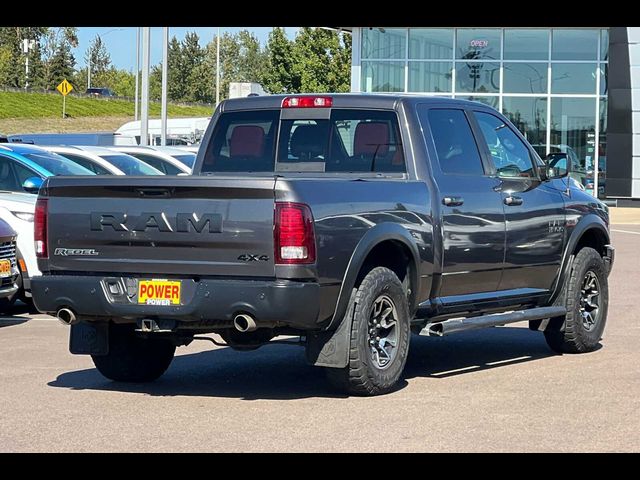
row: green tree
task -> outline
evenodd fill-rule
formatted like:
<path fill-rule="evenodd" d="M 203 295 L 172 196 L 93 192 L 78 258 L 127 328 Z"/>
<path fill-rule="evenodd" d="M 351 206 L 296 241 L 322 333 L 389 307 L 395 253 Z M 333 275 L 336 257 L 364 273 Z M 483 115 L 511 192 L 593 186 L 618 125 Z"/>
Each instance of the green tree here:
<path fill-rule="evenodd" d="M 266 91 L 274 94 L 295 92 L 299 91 L 299 77 L 294 75 L 292 52 L 292 43 L 287 37 L 283 28 L 277 27 L 270 32 L 265 51 L 265 66 L 262 73 L 261 83 Z"/>
<path fill-rule="evenodd" d="M 8 86 L 11 80 L 13 72 L 13 60 L 12 51 L 9 46 L 2 45 L 0 48 L 0 86 Z"/>
<path fill-rule="evenodd" d="M 185 80 L 182 57 L 182 46 L 175 36 L 171 40 L 168 47 L 168 82 L 167 87 L 169 100 L 178 100 L 182 98 L 183 92 L 183 88 L 182 84 Z M 153 76 L 158 77 L 154 79 L 161 88 L 161 76 L 162 72 L 161 67 L 153 69 Z"/>
<path fill-rule="evenodd" d="M 243 30 L 234 35 L 225 32 L 221 37 L 220 44 L 220 100 L 228 98 L 230 82 L 261 82 L 267 65 L 267 58 L 265 53 L 261 48 L 256 36 L 246 30 Z M 207 50 L 208 63 L 215 66 L 215 39 Z M 212 72 L 215 79 L 215 67 Z"/>
<path fill-rule="evenodd" d="M 30 68 L 29 82 L 32 86 L 35 78 L 34 73 L 38 76 L 40 67 L 40 53 L 38 45 L 43 35 L 48 31 L 48 27 L 0 27 L 0 45 L 3 49 L 4 53 L 5 76 L 3 86 L 22 88 L 25 86 L 26 79 L 25 72 L 25 55 L 23 52 L 23 39 L 32 40 L 36 43 L 34 48 L 28 52 Z"/>
<path fill-rule="evenodd" d="M 90 68 L 91 78 L 91 85 L 101 87 L 106 80 L 106 73 L 111 66 L 111 61 L 110 56 L 100 36 L 98 34 L 92 41 L 86 51 L 84 57 L 87 67 Z"/>
<path fill-rule="evenodd" d="M 199 94 L 201 90 L 200 85 L 202 81 L 201 74 L 202 66 L 205 60 L 205 51 L 200 45 L 198 35 L 194 32 L 188 32 L 185 37 L 182 43 L 181 68 L 181 76 L 179 85 L 182 89 L 182 94 L 179 99 L 192 102 L 200 101 Z"/>
<path fill-rule="evenodd" d="M 293 75 L 299 78 L 299 92 L 349 92 L 349 76 L 346 72 L 351 50 L 350 41 L 345 41 L 338 32 L 319 28 L 303 27 L 293 42 L 292 54 L 293 64 Z"/>
<path fill-rule="evenodd" d="M 261 48 L 258 38 L 252 33 L 246 30 L 241 30 L 237 35 L 236 40 L 239 45 L 239 61 L 237 77 L 234 81 L 247 82 L 260 82 L 264 74 L 267 62 L 266 54 Z"/>
<path fill-rule="evenodd" d="M 71 50 L 71 45 L 66 42 L 62 42 L 58 47 L 51 62 L 51 66 L 49 71 L 50 77 L 49 81 L 45 84 L 45 88 L 49 89 L 54 88 L 64 79 L 70 80 L 74 74 L 75 58 Z"/>
<path fill-rule="evenodd" d="M 73 27 L 61 27 L 59 28 L 50 28 L 40 41 L 41 52 L 40 56 L 42 61 L 42 73 L 38 78 L 42 88 L 52 90 L 64 79 L 71 81 L 74 74 L 75 64 L 75 58 L 71 49 L 78 46 L 77 28 Z"/>
<path fill-rule="evenodd" d="M 215 102 L 216 61 L 216 45 L 215 40 L 207 45 L 204 49 L 204 58 L 201 64 L 196 67 L 192 73 L 192 77 L 199 80 L 192 85 L 191 95 L 194 101 L 209 103 Z"/>

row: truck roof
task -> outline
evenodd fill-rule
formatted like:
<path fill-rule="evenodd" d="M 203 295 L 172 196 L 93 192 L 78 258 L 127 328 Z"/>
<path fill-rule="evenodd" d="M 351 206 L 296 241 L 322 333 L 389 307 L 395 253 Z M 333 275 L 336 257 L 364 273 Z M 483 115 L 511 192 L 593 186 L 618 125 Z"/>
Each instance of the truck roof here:
<path fill-rule="evenodd" d="M 394 109 L 399 102 L 415 104 L 416 103 L 449 103 L 453 105 L 461 105 L 471 106 L 486 105 L 471 101 L 438 96 L 431 96 L 400 93 L 387 94 L 369 93 L 309 93 L 310 94 L 274 95 L 257 96 L 228 99 L 221 103 L 221 111 L 281 108 L 283 99 L 290 97 L 332 97 L 334 108 L 361 108 Z"/>

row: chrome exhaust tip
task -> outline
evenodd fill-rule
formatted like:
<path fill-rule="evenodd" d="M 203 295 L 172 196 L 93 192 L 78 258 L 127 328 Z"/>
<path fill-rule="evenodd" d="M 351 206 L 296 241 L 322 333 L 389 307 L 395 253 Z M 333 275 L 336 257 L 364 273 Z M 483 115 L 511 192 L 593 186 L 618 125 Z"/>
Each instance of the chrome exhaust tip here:
<path fill-rule="evenodd" d="M 247 332 L 256 331 L 257 327 L 256 323 L 252 316 L 245 314 L 238 314 L 234 317 L 233 322 L 234 326 L 238 331 L 243 333 Z"/>
<path fill-rule="evenodd" d="M 75 314 L 71 309 L 67 308 L 61 308 L 56 312 L 56 316 L 59 321 L 65 325 L 71 325 L 77 322 L 77 318 Z"/>

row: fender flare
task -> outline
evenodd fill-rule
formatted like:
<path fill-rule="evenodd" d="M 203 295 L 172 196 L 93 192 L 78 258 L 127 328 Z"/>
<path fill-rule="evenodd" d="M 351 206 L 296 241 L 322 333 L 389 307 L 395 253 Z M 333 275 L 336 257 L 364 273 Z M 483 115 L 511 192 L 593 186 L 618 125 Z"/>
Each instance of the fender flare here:
<path fill-rule="evenodd" d="M 409 274 L 411 275 L 412 295 L 413 300 L 409 306 L 409 312 L 415 311 L 415 296 L 420 290 L 420 276 L 419 272 L 420 262 L 420 255 L 415 241 L 408 230 L 398 224 L 389 222 L 378 224 L 370 229 L 360 240 L 351 257 L 344 275 L 333 318 L 325 331 L 311 334 L 307 337 L 307 347 L 306 352 L 308 362 L 314 365 L 335 368 L 344 368 L 348 362 L 349 342 L 351 330 L 351 318 L 346 317 L 347 310 L 353 308 L 351 300 L 354 287 L 359 273 L 369 253 L 380 243 L 391 240 L 399 242 L 406 246 L 411 253 Z"/>
<path fill-rule="evenodd" d="M 554 303 L 562 292 L 563 286 L 572 265 L 574 256 L 573 253 L 578 243 L 585 233 L 590 230 L 597 230 L 605 236 L 607 245 L 610 241 L 610 236 L 607 226 L 600 216 L 592 213 L 582 217 L 571 233 L 566 245 L 562 260 L 561 267 L 555 283 L 552 289 L 552 294 L 549 300 L 549 304 Z"/>

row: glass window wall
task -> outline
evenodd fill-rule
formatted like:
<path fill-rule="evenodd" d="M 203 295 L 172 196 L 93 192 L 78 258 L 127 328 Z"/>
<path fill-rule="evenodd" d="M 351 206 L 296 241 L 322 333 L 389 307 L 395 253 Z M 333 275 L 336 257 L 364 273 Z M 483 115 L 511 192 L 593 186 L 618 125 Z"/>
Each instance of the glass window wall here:
<path fill-rule="evenodd" d="M 579 165 L 574 173 L 587 188 L 594 188 L 595 166 L 598 162 L 598 182 L 606 182 L 606 112 L 609 34 L 606 28 L 390 28 L 361 28 L 360 90 L 364 92 L 405 92 L 440 95 L 479 101 L 502 111 L 522 132 L 542 157 L 551 151 L 562 149 Z"/>

